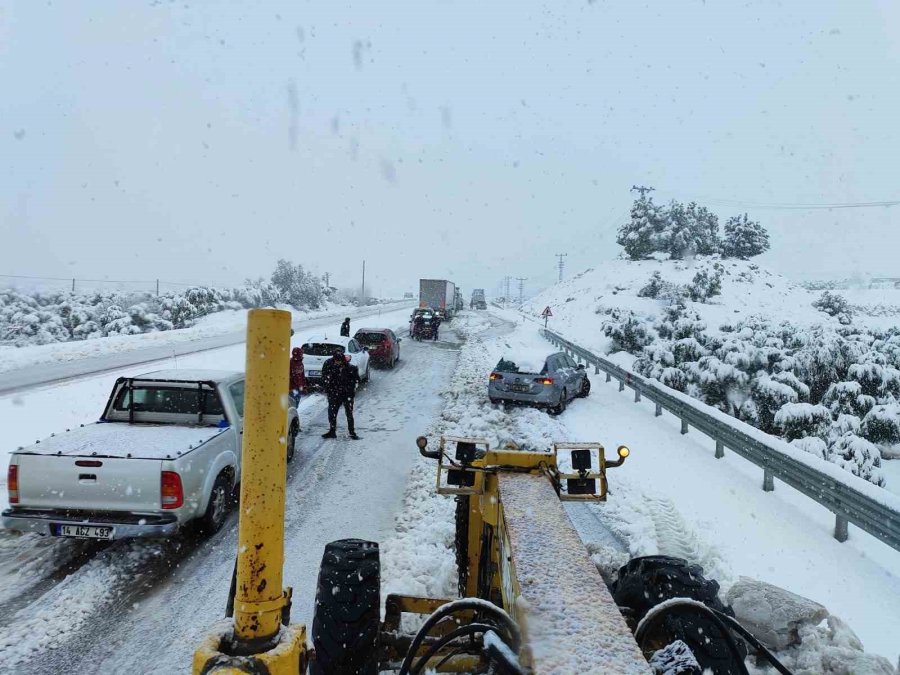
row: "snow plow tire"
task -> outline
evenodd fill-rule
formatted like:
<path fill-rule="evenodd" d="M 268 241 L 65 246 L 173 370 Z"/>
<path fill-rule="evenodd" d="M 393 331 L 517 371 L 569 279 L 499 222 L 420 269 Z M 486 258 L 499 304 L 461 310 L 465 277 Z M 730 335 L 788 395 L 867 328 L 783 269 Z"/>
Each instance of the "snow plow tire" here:
<path fill-rule="evenodd" d="M 375 675 L 378 671 L 378 639 L 380 616 L 380 559 L 378 543 L 355 539 L 333 541 L 325 546 L 319 573 L 312 627 L 312 641 L 315 648 L 315 658 L 310 664 L 310 673 L 318 675 Z"/>
<path fill-rule="evenodd" d="M 672 556 L 647 556 L 633 559 L 619 570 L 617 578 L 609 588 L 618 606 L 630 609 L 636 626 L 651 608 L 671 598 L 690 598 L 701 602 L 708 607 L 733 617 L 735 612 L 718 598 L 719 583 L 704 577 L 702 567 Z M 701 667 L 719 675 L 737 675 L 745 671 L 734 660 L 726 640 L 714 622 L 700 613 L 687 611 L 680 614 L 673 614 L 663 619 L 657 633 L 662 632 L 660 648 L 679 639 L 688 645 Z M 741 655 L 746 656 L 746 647 L 738 637 L 737 642 Z"/>
<path fill-rule="evenodd" d="M 458 591 L 461 598 L 467 597 L 468 565 L 468 543 L 470 495 L 457 495 L 456 500 L 455 531 L 455 545 L 456 561 L 458 572 Z"/>

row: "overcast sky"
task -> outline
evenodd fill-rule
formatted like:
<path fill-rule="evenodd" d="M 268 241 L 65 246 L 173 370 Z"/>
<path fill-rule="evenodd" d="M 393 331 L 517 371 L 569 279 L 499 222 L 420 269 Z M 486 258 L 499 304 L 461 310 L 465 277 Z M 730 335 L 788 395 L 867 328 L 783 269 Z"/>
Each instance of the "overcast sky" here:
<path fill-rule="evenodd" d="M 419 276 L 444 277 L 494 293 L 505 275 L 528 277 L 531 291 L 555 281 L 555 252 L 567 252 L 570 273 L 618 255 L 614 234 L 629 208 L 633 183 L 656 186 L 658 201 L 690 198 L 772 203 L 834 203 L 900 199 L 900 4 L 896 0 L 670 1 L 595 0 L 282 2 L 191 1 L 119 2 L 0 0 L 0 274 L 232 283 L 269 273 L 277 257 L 287 257 L 324 274 L 340 287 L 357 284 L 365 257 L 370 287 L 385 295 L 413 289 Z M 777 271 L 799 278 L 866 273 L 899 275 L 900 207 L 822 211 L 713 207 L 723 217 L 745 210 L 771 229 L 774 250 L 763 261 Z"/>

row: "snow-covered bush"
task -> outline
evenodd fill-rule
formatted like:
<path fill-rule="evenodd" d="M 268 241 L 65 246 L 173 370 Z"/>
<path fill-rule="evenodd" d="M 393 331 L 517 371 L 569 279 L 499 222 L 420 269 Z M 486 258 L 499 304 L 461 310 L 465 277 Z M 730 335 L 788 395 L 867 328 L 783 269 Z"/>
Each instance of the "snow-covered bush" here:
<path fill-rule="evenodd" d="M 789 441 L 807 437 L 815 437 L 824 438 L 827 434 L 832 423 L 831 413 L 827 408 L 821 405 L 814 405 L 807 403 L 789 403 L 782 406 L 775 415 L 774 422 L 785 438 Z"/>
<path fill-rule="evenodd" d="M 721 292 L 721 285 L 723 271 L 720 264 L 715 264 L 711 274 L 706 270 L 702 270 L 698 271 L 691 282 L 686 288 L 687 293 L 691 300 L 697 302 L 706 303 L 712 297 L 719 295 Z"/>
<path fill-rule="evenodd" d="M 271 281 L 281 294 L 285 301 L 296 307 L 316 309 L 320 306 L 324 298 L 324 285 L 322 280 L 308 272 L 300 265 L 295 265 L 284 259 L 279 259 L 276 264 L 276 268 L 271 277 Z"/>
<path fill-rule="evenodd" d="M 730 217 L 724 227 L 724 237 L 722 243 L 722 252 L 724 256 L 745 259 L 758 255 L 769 249 L 769 239 L 767 231 L 757 222 L 750 221 L 746 213 L 741 216 Z"/>
<path fill-rule="evenodd" d="M 869 441 L 888 450 L 900 445 L 900 403 L 887 403 L 874 406 L 863 418 L 860 427 L 860 435 Z"/>
<path fill-rule="evenodd" d="M 651 276 L 646 285 L 637 292 L 638 297 L 657 298 L 667 282 L 663 281 L 660 271 L 654 271 Z"/>
<path fill-rule="evenodd" d="M 765 432 L 777 434 L 778 430 L 775 420 L 777 414 L 785 404 L 798 403 L 798 394 L 789 386 L 771 379 L 768 375 L 756 379 L 752 384 L 751 393 L 757 412 L 757 426 Z"/>
<path fill-rule="evenodd" d="M 604 322 L 604 334 L 612 340 L 612 351 L 624 351 L 635 354 L 639 353 L 642 349 L 652 341 L 653 337 L 648 331 L 643 320 L 637 317 L 633 312 L 614 309 L 610 313 L 608 318 Z"/>
<path fill-rule="evenodd" d="M 840 415 L 852 415 L 860 418 L 866 415 L 874 406 L 876 402 L 874 397 L 863 393 L 861 384 L 857 381 L 836 382 L 830 386 L 822 398 L 821 403 L 827 407 L 835 418 Z"/>
<path fill-rule="evenodd" d="M 886 481 L 881 466 L 881 458 L 879 450 L 875 445 L 864 438 L 849 433 L 842 436 L 829 446 L 830 455 L 829 459 L 852 473 L 876 485 L 884 487 Z"/>
<path fill-rule="evenodd" d="M 853 312 L 849 302 L 842 296 L 825 290 L 820 297 L 811 304 L 814 308 L 836 318 L 842 325 L 847 325 L 852 324 Z"/>

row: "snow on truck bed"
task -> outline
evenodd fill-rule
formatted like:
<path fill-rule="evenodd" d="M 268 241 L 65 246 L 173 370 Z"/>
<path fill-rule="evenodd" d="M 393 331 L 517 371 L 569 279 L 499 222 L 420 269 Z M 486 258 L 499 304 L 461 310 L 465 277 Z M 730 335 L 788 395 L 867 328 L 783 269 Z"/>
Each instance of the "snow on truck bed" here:
<path fill-rule="evenodd" d="M 52 436 L 26 448 L 22 448 L 18 452 L 52 455 L 79 456 L 131 457 L 149 459 L 175 458 L 206 442 L 227 428 L 200 426 L 111 423 L 98 422 Z"/>

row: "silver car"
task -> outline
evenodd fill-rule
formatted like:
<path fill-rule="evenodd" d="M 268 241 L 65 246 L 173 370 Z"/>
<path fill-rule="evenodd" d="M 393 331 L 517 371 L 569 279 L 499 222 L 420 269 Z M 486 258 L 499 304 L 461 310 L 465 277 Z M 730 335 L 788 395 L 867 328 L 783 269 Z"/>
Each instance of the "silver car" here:
<path fill-rule="evenodd" d="M 490 375 L 488 394 L 491 403 L 509 403 L 535 406 L 545 408 L 552 414 L 562 414 L 571 398 L 588 396 L 591 385 L 583 364 L 578 364 L 569 356 L 563 352 L 557 352 L 547 357 L 542 364 L 519 362 L 503 357 Z"/>

